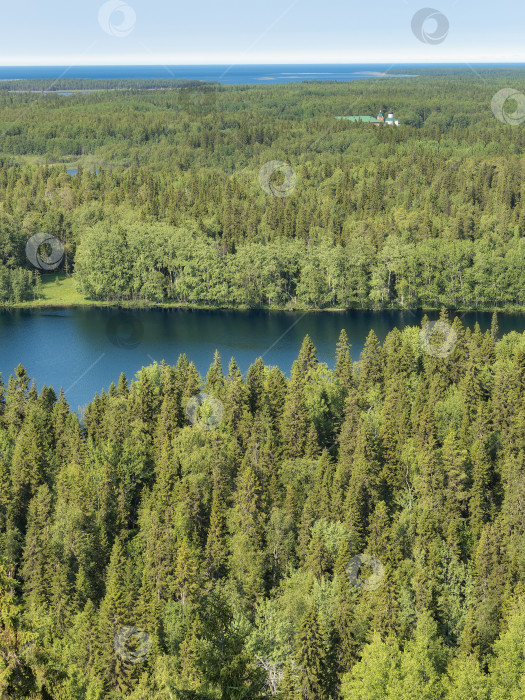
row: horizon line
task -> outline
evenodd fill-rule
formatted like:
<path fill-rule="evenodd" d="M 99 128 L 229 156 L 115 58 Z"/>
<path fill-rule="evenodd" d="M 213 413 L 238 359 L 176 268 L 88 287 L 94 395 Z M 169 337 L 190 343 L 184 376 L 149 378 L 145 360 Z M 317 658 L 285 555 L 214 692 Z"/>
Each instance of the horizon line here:
<path fill-rule="evenodd" d="M 253 63 L 235 62 L 191 63 L 187 62 L 181 63 L 137 63 L 133 62 L 119 63 L 40 63 L 0 64 L 0 69 L 9 68 L 57 68 L 98 67 L 162 67 L 166 66 L 173 67 L 213 66 L 222 67 L 226 65 L 239 66 L 274 66 L 282 65 L 305 66 L 344 66 L 367 65 L 387 65 L 391 67 L 402 66 L 463 66 L 467 68 L 471 66 L 525 66 L 525 61 L 473 61 L 467 62 L 458 59 L 447 61 L 398 61 L 394 63 L 387 61 L 371 61 L 367 60 L 351 62 L 321 62 L 317 61 L 303 62 L 274 61 Z"/>

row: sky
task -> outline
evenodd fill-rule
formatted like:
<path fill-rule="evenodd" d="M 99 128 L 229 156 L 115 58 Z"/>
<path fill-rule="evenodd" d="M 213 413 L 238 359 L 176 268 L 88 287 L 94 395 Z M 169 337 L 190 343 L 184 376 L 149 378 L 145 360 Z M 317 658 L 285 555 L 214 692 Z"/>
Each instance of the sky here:
<path fill-rule="evenodd" d="M 423 2 L 408 0 L 145 0 L 16 0 L 3 0 L 0 27 L 0 65 L 140 65 L 298 63 L 394 63 L 415 62 L 442 63 L 525 62 L 525 3 L 521 0 L 501 0 L 497 2 L 462 0 L 428 0 L 430 7 Z"/>

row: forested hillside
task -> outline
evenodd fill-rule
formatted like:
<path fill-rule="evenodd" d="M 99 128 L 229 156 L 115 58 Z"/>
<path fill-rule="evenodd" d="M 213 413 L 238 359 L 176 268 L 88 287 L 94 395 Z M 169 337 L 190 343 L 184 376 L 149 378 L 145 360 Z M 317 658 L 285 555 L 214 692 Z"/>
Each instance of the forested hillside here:
<path fill-rule="evenodd" d="M 491 100 L 500 89 L 523 84 L 524 70 L 481 70 L 480 74 L 451 70 L 446 74 L 419 70 L 419 77 L 378 79 L 345 83 L 311 83 L 270 86 L 193 86 L 154 90 L 120 89 L 65 96 L 0 91 L 0 302 L 9 303 L 40 296 L 39 275 L 25 258 L 25 243 L 40 231 L 60 239 L 66 253 L 61 267 L 74 276 L 80 292 L 95 301 L 285 307 L 433 307 L 468 308 L 515 307 L 524 304 L 523 239 L 525 228 L 522 163 L 525 140 L 524 126 L 504 124 L 493 116 Z M 391 129 L 334 119 L 341 114 L 376 114 L 380 107 L 393 108 L 402 125 Z M 276 161 L 288 164 L 294 178 L 276 174 L 271 186 L 260 186 L 261 167 Z M 106 87 L 123 88 L 119 81 Z"/>
<path fill-rule="evenodd" d="M 44 387 L 39 395 L 21 365 L 0 393 L 0 696 L 7 698 L 182 698 L 221 699 L 277 697 L 287 700 L 509 699 L 522 697 L 525 680 L 525 581 L 524 530 L 525 338 L 515 332 L 498 340 L 497 322 L 484 334 L 464 328 L 457 318 L 452 323 L 454 343 L 445 353 L 422 342 L 419 327 L 392 331 L 382 346 L 371 331 L 358 364 L 351 364 L 347 334 L 341 333 L 333 371 L 319 361 L 307 336 L 289 378 L 257 359 L 243 378 L 233 359 L 225 371 L 217 354 L 204 381 L 184 355 L 175 366 L 153 365 L 95 397 L 79 419 L 69 408 L 63 394 Z"/>

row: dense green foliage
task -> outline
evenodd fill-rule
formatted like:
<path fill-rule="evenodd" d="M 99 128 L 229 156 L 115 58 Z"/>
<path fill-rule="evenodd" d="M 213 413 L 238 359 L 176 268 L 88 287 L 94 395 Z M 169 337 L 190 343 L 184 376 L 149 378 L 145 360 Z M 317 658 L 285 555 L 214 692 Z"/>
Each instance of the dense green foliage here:
<path fill-rule="evenodd" d="M 60 238 L 65 248 L 65 269 L 74 272 L 79 289 L 96 300 L 184 303 L 224 306 L 355 307 L 421 307 L 479 308 L 519 306 L 525 301 L 525 277 L 522 266 L 525 225 L 522 167 L 525 127 L 504 125 L 493 116 L 490 100 L 499 89 L 523 84 L 523 70 L 483 70 L 479 75 L 457 71 L 419 71 L 421 77 L 380 79 L 350 83 L 309 83 L 284 85 L 170 88 L 159 90 L 115 90 L 65 96 L 0 91 L 0 219 L 1 261 L 7 268 L 30 267 L 24 257 L 24 243 L 40 230 Z M 271 196 L 258 184 L 259 169 L 269 161 L 284 161 L 294 169 L 298 181 L 288 197 Z M 338 114 L 375 114 L 380 106 L 393 107 L 403 126 L 393 129 L 334 120 Z M 72 177 L 66 173 L 66 163 L 80 170 Z M 38 289 L 27 289 L 22 297 L 38 296 Z M 1 298 L 18 299 L 9 290 Z"/>
<path fill-rule="evenodd" d="M 465 329 L 457 318 L 452 325 L 458 339 L 450 356 L 441 359 L 422 351 L 418 327 L 392 331 L 382 346 L 371 331 L 358 364 L 351 361 L 346 333 L 340 334 L 334 371 L 318 361 L 307 337 L 289 378 L 257 359 L 243 378 L 233 359 L 226 374 L 217 353 L 204 382 L 184 355 L 175 366 L 153 365 L 95 397 L 80 418 L 70 411 L 63 394 L 44 387 L 39 395 L 21 365 L 0 392 L 0 696 L 7 698 L 250 698 L 277 696 L 283 700 L 484 699 L 522 698 L 525 679 L 525 538 L 525 336 L 513 333 L 497 341 L 497 323 L 486 333 Z M 362 586 L 371 572 L 362 566 L 357 580 L 348 574 L 350 560 L 364 553 L 379 559 L 384 570 L 377 586 Z M 201 389 L 214 399 L 194 414 L 186 406 Z"/>
<path fill-rule="evenodd" d="M 5 81 L 0 80 L 0 90 L 17 93 L 23 91 L 47 93 L 92 90 L 135 90 L 177 88 L 183 87 L 192 89 L 196 88 L 200 90 L 204 86 L 219 90 L 220 86 L 215 83 L 174 78 L 160 79 L 156 78 L 130 79 L 97 79 L 63 77 L 54 79 L 17 79 L 15 84 L 11 80 Z"/>

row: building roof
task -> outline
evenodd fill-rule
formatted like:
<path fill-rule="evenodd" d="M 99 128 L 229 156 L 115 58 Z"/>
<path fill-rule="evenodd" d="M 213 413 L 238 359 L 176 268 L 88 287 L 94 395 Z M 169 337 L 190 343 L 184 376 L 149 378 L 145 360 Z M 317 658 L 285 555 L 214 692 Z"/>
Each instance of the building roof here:
<path fill-rule="evenodd" d="M 379 123 L 379 122 L 376 118 L 368 116 L 339 116 L 335 117 L 338 119 L 342 119 L 356 122 Z"/>

